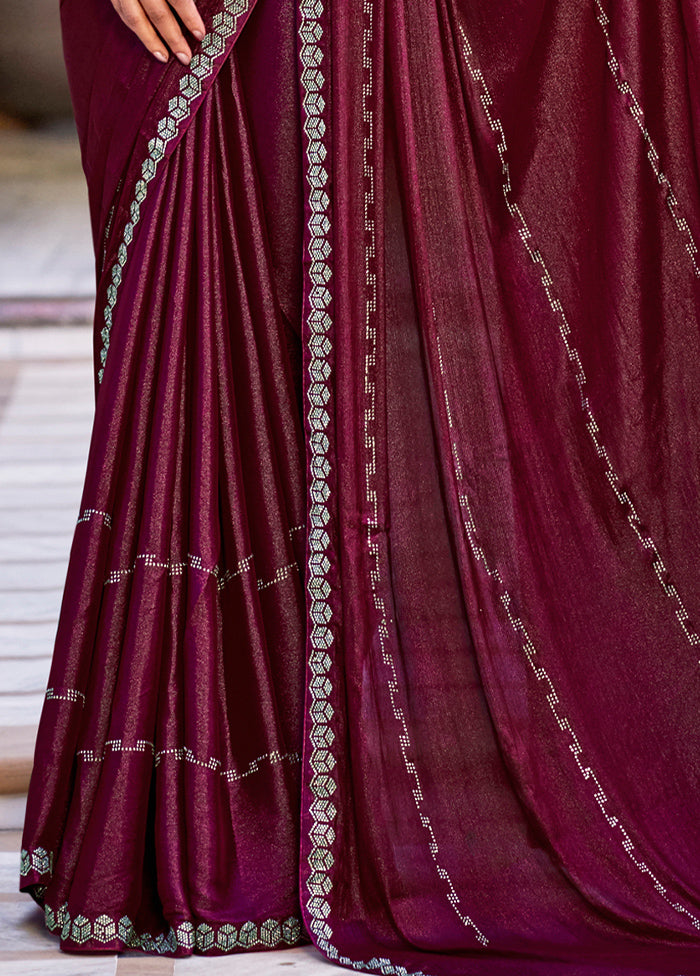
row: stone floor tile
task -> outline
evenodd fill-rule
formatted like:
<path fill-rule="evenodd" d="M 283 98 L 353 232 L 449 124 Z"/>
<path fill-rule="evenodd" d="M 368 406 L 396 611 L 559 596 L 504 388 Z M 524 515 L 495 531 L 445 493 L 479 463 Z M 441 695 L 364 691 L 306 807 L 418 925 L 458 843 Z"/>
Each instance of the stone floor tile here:
<path fill-rule="evenodd" d="M 21 692 L 21 693 L 42 691 L 46 690 L 51 659 L 50 655 L 30 658 L 7 658 L 0 650 L 0 670 L 2 674 L 0 685 L 5 693 Z M 0 767 L 3 762 L 0 758 Z"/>
<path fill-rule="evenodd" d="M 29 694 L 21 695 L 0 693 L 0 728 L 23 726 L 38 726 L 41 710 L 45 694 Z"/>
<path fill-rule="evenodd" d="M 0 795 L 0 850 L 19 850 L 21 839 L 19 833 L 23 828 L 27 797 L 26 793 Z M 33 753 L 36 731 L 33 727 L 27 746 L 30 755 Z M 17 832 L 17 838 L 13 837 Z"/>

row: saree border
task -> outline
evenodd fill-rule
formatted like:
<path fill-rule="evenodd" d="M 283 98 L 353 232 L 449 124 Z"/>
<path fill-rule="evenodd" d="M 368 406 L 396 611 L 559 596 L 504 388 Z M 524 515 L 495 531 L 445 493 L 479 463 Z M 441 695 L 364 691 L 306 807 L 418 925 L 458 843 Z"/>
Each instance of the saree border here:
<path fill-rule="evenodd" d="M 187 71 L 179 80 L 179 93 L 168 101 L 167 111 L 156 124 L 157 134 L 147 142 L 147 154 L 141 165 L 141 174 L 134 186 L 128 211 L 129 217 L 121 232 L 121 238 L 109 275 L 110 282 L 106 290 L 106 303 L 102 312 L 104 323 L 100 335 L 102 342 L 100 353 L 100 365 L 97 376 L 98 384 L 102 384 L 110 342 L 114 311 L 136 228 L 141 218 L 142 207 L 147 198 L 149 186 L 181 136 L 194 113 L 195 107 L 205 92 L 205 85 L 213 77 L 217 64 L 227 52 L 228 45 L 238 32 L 241 19 L 251 11 L 257 0 L 224 0 L 223 9 L 216 13 L 197 53 L 192 57 Z"/>
<path fill-rule="evenodd" d="M 328 51 L 328 0 L 299 0 L 299 22 L 302 119 L 306 140 L 306 248 L 308 256 L 304 333 L 308 359 L 305 382 L 308 401 L 309 517 L 307 573 L 309 637 L 306 717 L 308 724 L 305 749 L 302 796 L 310 795 L 307 849 L 302 826 L 302 907 L 315 944 L 331 960 L 356 971 L 379 972 L 388 976 L 429 976 L 422 970 L 413 970 L 384 956 L 359 961 L 341 953 L 333 942 L 332 909 L 329 898 L 333 888 L 334 847 L 338 812 L 334 719 L 334 696 L 337 692 L 337 671 L 332 594 L 333 552 L 327 527 L 331 518 L 332 466 L 331 444 L 326 430 L 332 421 L 327 408 L 333 395 L 330 384 L 333 328 L 331 283 L 332 207 L 326 188 L 330 180 L 325 161 L 330 151 L 329 124 L 325 115 L 330 86 L 330 67 L 321 68 Z M 376 277 L 369 264 L 376 259 L 373 208 L 374 181 L 367 152 L 372 143 L 371 131 L 363 137 L 365 188 L 365 271 L 369 292 L 366 307 L 368 317 L 376 308 Z M 369 100 L 374 92 L 371 60 L 367 48 L 372 31 L 374 0 L 363 0 L 363 67 L 365 71 L 362 94 L 363 117 L 367 125 Z M 309 871 L 304 871 L 304 854 Z"/>
<path fill-rule="evenodd" d="M 305 139 L 305 201 L 304 309 L 303 336 L 305 365 L 304 396 L 308 403 L 306 418 L 308 481 L 308 517 L 306 577 L 308 630 L 306 708 L 310 729 L 303 762 L 310 767 L 309 780 L 301 785 L 313 797 L 308 808 L 310 817 L 306 911 L 310 918 L 309 928 L 319 947 L 329 955 L 339 955 L 330 942 L 333 932 L 327 920 L 331 909 L 327 898 L 333 886 L 330 871 L 334 863 L 335 824 L 338 811 L 333 797 L 337 788 L 335 773 L 336 759 L 331 748 L 336 736 L 331 726 L 335 712 L 330 699 L 333 692 L 333 609 L 330 603 L 331 542 L 329 534 L 331 487 L 330 441 L 328 437 L 332 342 L 333 328 L 331 284 L 331 223 L 328 168 L 329 130 L 325 116 L 330 84 L 327 53 L 322 47 L 328 14 L 326 0 L 300 0 L 297 10 L 302 128 Z"/>
<path fill-rule="evenodd" d="M 126 913 L 117 917 L 103 913 L 92 920 L 80 912 L 71 916 L 67 901 L 55 908 L 40 902 L 52 874 L 55 855 L 41 846 L 30 851 L 23 849 L 21 853 L 20 879 L 32 874 L 49 877 L 44 883 L 28 882 L 27 888 L 35 888 L 34 896 L 43 909 L 46 929 L 59 934 L 62 941 L 80 946 L 92 941 L 102 949 L 119 947 L 166 955 L 199 953 L 227 954 L 240 950 L 304 944 L 307 940 L 299 916 L 290 916 L 283 919 L 269 918 L 259 922 L 248 920 L 237 925 L 229 922 L 215 923 L 186 919 L 158 934 L 137 931 L 134 921 Z"/>

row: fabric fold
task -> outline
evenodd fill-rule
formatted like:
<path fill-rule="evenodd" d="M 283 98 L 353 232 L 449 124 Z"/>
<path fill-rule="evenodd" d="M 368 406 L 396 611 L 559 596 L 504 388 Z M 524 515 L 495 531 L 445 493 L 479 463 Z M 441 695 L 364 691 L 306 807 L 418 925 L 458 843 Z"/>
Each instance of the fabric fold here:
<path fill-rule="evenodd" d="M 99 287 L 95 330 L 96 412 L 86 483 L 72 551 L 25 821 L 22 882 L 67 948 L 217 953 L 312 942 L 328 959 L 353 970 L 404 976 L 699 976 L 700 940 L 697 725 L 700 595 L 697 581 L 700 274 L 693 49 L 697 24 L 686 4 L 642 9 L 642 0 L 476 4 L 470 0 L 257 1 L 202 5 L 211 35 L 189 69 L 156 67 L 111 16 L 89 7 L 87 56 L 71 46 L 74 0 L 64 0 L 64 20 L 97 237 Z M 92 59 L 99 45 L 130 53 L 109 84 Z M 134 119 L 114 121 L 117 96 L 134 108 Z"/>
<path fill-rule="evenodd" d="M 50 681 L 57 694 L 47 701 L 38 738 L 25 838 L 27 868 L 23 886 L 44 906 L 49 927 L 60 931 L 63 945 L 91 949 L 138 947 L 174 954 L 293 944 L 303 938 L 298 911 L 298 816 L 302 705 L 304 606 L 302 583 L 305 520 L 301 420 L 287 327 L 282 316 L 265 224 L 267 220 L 238 62 L 232 57 L 221 64 L 213 87 L 148 189 L 113 312 L 111 355 L 98 395 L 85 488 L 68 570 L 67 597 L 62 610 Z M 64 775 L 56 780 L 45 749 L 58 738 Z M 285 175 L 293 192 L 299 162 L 290 155 Z M 86 595 L 71 603 L 73 587 Z"/>

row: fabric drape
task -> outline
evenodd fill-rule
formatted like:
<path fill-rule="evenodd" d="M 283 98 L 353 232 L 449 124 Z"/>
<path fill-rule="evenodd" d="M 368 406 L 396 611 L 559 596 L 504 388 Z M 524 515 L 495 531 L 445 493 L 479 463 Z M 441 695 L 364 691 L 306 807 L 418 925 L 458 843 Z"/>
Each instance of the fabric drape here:
<path fill-rule="evenodd" d="M 199 5 L 209 30 L 190 66 L 154 63 L 104 0 L 63 0 L 64 42 L 91 201 L 98 284 L 95 324 L 95 423 L 28 799 L 21 886 L 39 902 L 64 948 L 216 953 L 313 942 L 329 959 L 360 971 L 431 976 L 700 974 L 700 745 L 697 722 L 700 673 L 700 440 L 698 18 L 692 3 L 430 0 L 339 2 L 335 0 L 208 0 Z"/>

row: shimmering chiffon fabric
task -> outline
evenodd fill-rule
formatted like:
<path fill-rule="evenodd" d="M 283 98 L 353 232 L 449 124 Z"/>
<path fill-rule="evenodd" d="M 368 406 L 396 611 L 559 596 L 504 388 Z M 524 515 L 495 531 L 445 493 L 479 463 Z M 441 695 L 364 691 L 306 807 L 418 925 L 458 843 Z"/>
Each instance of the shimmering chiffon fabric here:
<path fill-rule="evenodd" d="M 98 277 L 95 329 L 95 423 L 28 799 L 21 886 L 39 902 L 64 949 L 218 953 L 312 942 L 332 961 L 366 972 L 449 976 L 635 976 L 700 973 L 700 587 L 697 569 L 700 552 L 700 184 L 698 173 L 700 18 L 691 3 L 647 4 L 640 0 L 493 0 L 357 0 L 206 0 L 200 5 L 209 33 L 190 68 L 151 60 L 104 0 L 63 0 L 65 50 L 90 193 Z"/>

